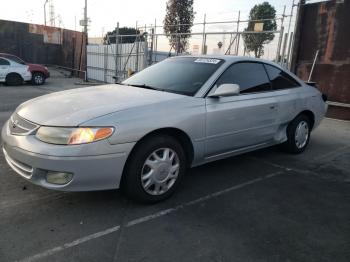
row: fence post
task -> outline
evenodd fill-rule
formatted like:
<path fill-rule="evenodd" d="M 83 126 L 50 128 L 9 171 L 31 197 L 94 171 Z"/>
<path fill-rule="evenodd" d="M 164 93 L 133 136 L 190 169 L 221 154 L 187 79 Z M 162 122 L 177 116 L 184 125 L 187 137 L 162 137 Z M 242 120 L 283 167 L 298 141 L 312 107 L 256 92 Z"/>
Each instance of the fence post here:
<path fill-rule="evenodd" d="M 286 6 L 284 6 L 284 9 L 281 22 L 281 26 L 279 39 L 278 44 L 276 56 L 276 62 L 278 63 L 280 60 L 280 54 L 283 37 L 284 31 L 284 22 Z"/>
<path fill-rule="evenodd" d="M 203 55 L 206 54 L 206 36 L 205 31 L 206 33 L 206 14 L 204 14 L 203 30 L 202 43 L 202 53 Z"/>
<path fill-rule="evenodd" d="M 154 33 L 155 37 L 154 50 L 155 50 L 154 55 L 154 61 L 156 64 L 157 60 L 157 42 L 158 38 L 157 33 L 157 20 L 155 19 Z M 152 65 L 153 63 L 153 56 L 152 58 Z"/>
<path fill-rule="evenodd" d="M 118 51 L 119 39 L 119 23 L 118 21 L 117 26 L 115 30 L 116 31 L 115 36 L 115 82 L 118 83 L 119 81 L 118 63 L 118 57 L 119 49 Z"/>
<path fill-rule="evenodd" d="M 139 43 L 140 35 L 138 35 L 135 40 L 136 42 L 136 52 L 135 67 L 135 71 L 138 72 L 139 70 L 138 71 L 139 67 Z"/>
<path fill-rule="evenodd" d="M 104 44 L 103 46 L 104 58 L 104 82 L 107 83 L 107 74 L 108 58 L 108 45 L 107 48 Z"/>
<path fill-rule="evenodd" d="M 150 36 L 151 43 L 149 51 L 149 56 L 148 65 L 152 65 L 153 57 L 154 40 L 154 28 L 151 28 L 151 38 Z M 148 51 L 148 44 L 146 47 Z"/>
<path fill-rule="evenodd" d="M 289 70 L 291 69 L 290 66 L 290 56 L 293 42 L 293 38 L 294 36 L 293 32 L 290 33 L 289 43 L 287 55 L 286 64 L 287 69 Z"/>
<path fill-rule="evenodd" d="M 237 57 L 239 51 L 240 37 L 239 31 L 240 19 L 240 10 L 238 14 L 237 29 L 237 37 L 236 48 L 236 52 L 235 53 Z"/>
<path fill-rule="evenodd" d="M 285 54 L 287 45 L 288 37 L 288 33 L 285 33 L 283 44 L 282 52 L 281 61 L 281 65 L 284 66 L 285 62 Z"/>

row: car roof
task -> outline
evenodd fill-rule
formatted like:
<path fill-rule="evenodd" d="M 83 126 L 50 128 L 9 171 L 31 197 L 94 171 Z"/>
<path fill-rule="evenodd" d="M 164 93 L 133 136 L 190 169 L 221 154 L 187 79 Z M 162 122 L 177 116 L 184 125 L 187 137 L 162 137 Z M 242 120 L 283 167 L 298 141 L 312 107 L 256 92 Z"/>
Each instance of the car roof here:
<path fill-rule="evenodd" d="M 257 58 L 244 56 L 224 55 L 194 55 L 196 56 L 190 55 L 183 55 L 185 56 L 181 56 L 171 57 L 173 58 L 180 57 L 184 58 L 186 57 L 199 58 L 218 59 L 223 60 L 230 63 L 236 62 L 247 61 L 256 62 L 260 62 L 268 64 L 270 64 L 283 70 L 284 70 L 280 65 L 274 62 L 268 60 Z"/>
<path fill-rule="evenodd" d="M 0 56 L 16 56 L 8 53 L 0 53 Z"/>

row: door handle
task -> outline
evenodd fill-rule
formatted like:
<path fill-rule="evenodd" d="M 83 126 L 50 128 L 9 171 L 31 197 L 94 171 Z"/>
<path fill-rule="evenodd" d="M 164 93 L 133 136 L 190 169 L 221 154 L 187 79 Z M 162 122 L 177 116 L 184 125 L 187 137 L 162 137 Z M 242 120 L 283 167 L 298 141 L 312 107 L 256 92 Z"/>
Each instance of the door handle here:
<path fill-rule="evenodd" d="M 276 108 L 276 106 L 275 105 L 271 105 L 270 108 L 271 110 Z"/>

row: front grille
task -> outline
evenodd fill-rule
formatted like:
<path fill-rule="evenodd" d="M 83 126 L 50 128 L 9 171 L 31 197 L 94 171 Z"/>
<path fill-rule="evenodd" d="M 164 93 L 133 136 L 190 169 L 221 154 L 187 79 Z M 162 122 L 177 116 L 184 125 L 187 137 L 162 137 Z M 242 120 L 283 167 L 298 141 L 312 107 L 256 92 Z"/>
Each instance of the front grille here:
<path fill-rule="evenodd" d="M 3 147 L 3 151 L 5 158 L 5 159 L 9 166 L 17 173 L 27 179 L 30 179 L 32 175 L 33 171 L 33 168 L 10 157 L 4 148 Z"/>
<path fill-rule="evenodd" d="M 12 115 L 9 122 L 9 127 L 11 134 L 16 135 L 27 135 L 29 134 L 38 128 L 38 125 L 35 124 L 27 120 L 22 118 L 15 113 L 15 114 Z"/>

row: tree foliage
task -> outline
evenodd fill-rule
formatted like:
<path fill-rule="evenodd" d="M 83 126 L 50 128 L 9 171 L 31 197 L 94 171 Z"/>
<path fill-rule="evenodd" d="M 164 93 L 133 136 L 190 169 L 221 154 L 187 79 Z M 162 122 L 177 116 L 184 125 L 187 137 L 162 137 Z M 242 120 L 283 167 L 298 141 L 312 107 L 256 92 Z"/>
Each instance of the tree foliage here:
<path fill-rule="evenodd" d="M 134 43 L 137 37 L 138 36 L 135 36 L 140 34 L 140 31 L 130 27 L 121 27 L 123 28 L 119 28 L 119 35 L 129 35 L 131 36 L 127 36 L 119 37 L 119 43 Z M 115 38 L 116 29 L 112 31 L 107 33 L 104 37 L 104 44 L 115 44 L 116 42 L 116 36 Z M 140 41 L 144 41 L 144 37 L 142 35 L 140 38 Z"/>
<path fill-rule="evenodd" d="M 168 0 L 166 8 L 166 15 L 163 23 L 164 23 L 163 27 L 166 34 L 169 40 L 170 46 L 178 53 L 182 53 L 187 50 L 188 46 L 188 42 L 190 35 L 172 35 L 175 33 L 191 33 L 191 29 L 193 25 L 194 16 L 193 5 L 193 0 Z"/>
<path fill-rule="evenodd" d="M 274 31 L 277 29 L 276 16 L 276 9 L 267 2 L 263 2 L 262 4 L 255 5 L 250 11 L 249 19 L 250 21 L 247 28 L 245 28 L 245 31 L 254 31 L 255 25 L 257 23 L 263 23 L 263 31 Z M 264 45 L 270 43 L 274 39 L 275 35 L 272 33 L 259 33 L 257 34 L 243 34 L 243 38 L 248 52 L 254 52 L 256 58 L 260 58 L 264 53 Z M 258 21 L 253 21 L 261 19 L 272 19 L 274 20 Z"/>

